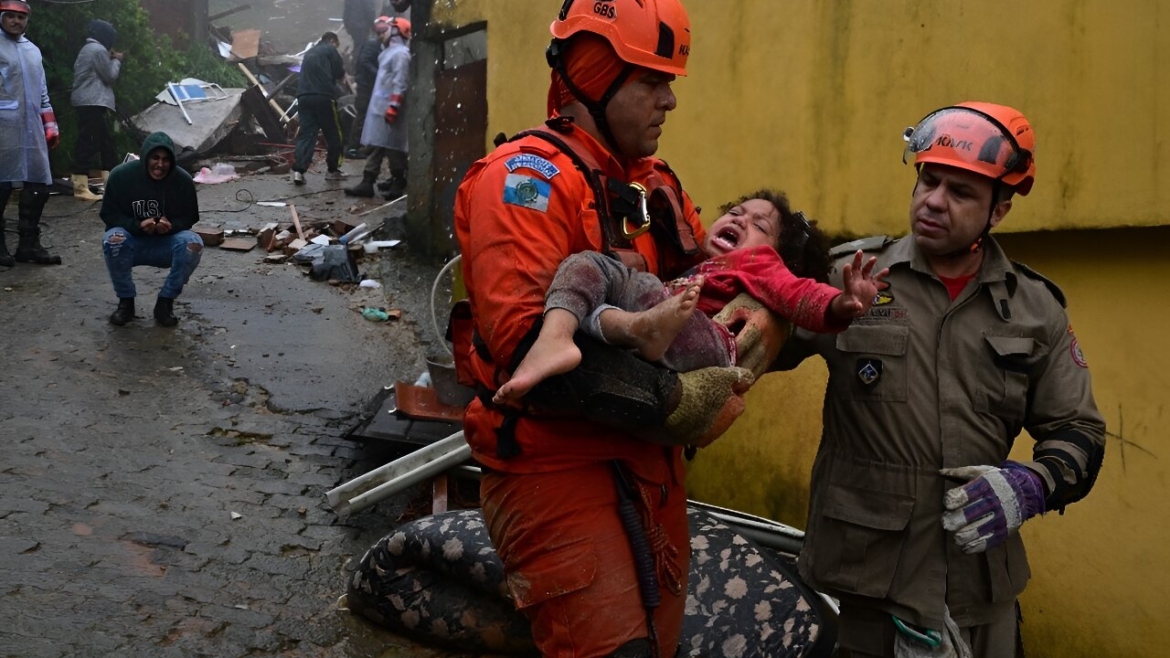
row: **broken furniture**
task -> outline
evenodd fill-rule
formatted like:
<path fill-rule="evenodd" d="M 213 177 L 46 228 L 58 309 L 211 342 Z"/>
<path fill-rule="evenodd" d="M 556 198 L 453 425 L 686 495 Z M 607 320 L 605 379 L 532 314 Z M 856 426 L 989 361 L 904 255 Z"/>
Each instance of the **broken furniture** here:
<path fill-rule="evenodd" d="M 199 153 L 207 153 L 223 140 L 239 123 L 241 116 L 241 96 L 245 90 L 238 88 L 221 89 L 216 85 L 204 87 L 199 83 L 198 88 L 207 98 L 192 103 L 189 94 L 194 93 L 183 80 L 178 87 L 169 86 L 160 96 L 168 97 L 170 101 L 160 101 L 131 118 L 132 125 L 147 134 L 159 131 L 166 132 L 174 141 L 177 153 L 189 149 Z M 172 88 L 177 95 L 172 95 Z"/>

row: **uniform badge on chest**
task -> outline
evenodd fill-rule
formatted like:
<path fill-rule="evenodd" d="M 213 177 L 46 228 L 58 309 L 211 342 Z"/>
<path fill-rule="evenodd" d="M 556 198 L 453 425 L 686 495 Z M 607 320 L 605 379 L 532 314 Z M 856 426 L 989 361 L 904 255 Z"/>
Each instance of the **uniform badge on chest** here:
<path fill-rule="evenodd" d="M 864 358 L 857 361 L 857 375 L 862 384 L 867 387 L 873 387 L 880 381 L 883 371 L 883 362 L 879 359 Z"/>

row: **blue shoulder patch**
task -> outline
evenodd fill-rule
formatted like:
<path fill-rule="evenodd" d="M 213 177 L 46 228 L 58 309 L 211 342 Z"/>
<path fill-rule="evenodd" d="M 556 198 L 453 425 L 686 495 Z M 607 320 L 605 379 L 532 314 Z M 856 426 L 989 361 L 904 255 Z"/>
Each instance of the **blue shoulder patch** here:
<path fill-rule="evenodd" d="M 551 185 L 546 181 L 518 174 L 508 174 L 505 180 L 505 185 L 503 195 L 503 202 L 510 204 L 532 209 L 542 212 L 547 212 L 551 193 Z"/>
<path fill-rule="evenodd" d="M 510 173 L 521 167 L 533 170 L 550 180 L 561 172 L 559 168 L 545 158 L 531 154 L 522 153 L 506 160 L 505 165 Z"/>

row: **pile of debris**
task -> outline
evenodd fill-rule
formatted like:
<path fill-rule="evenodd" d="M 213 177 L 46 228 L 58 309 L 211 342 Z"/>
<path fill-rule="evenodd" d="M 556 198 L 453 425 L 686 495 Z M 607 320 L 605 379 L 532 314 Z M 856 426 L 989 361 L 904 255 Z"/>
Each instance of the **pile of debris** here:
<path fill-rule="evenodd" d="M 224 88 L 215 83 L 193 78 L 186 78 L 168 84 L 156 97 L 156 103 L 130 119 L 133 128 L 147 134 L 157 131 L 167 132 L 174 141 L 178 152 L 186 152 L 201 157 L 220 154 L 251 155 L 280 152 L 291 162 L 294 138 L 298 127 L 295 92 L 304 51 L 294 54 L 277 53 L 270 43 L 262 40 L 260 29 L 238 30 L 225 34 L 226 30 L 213 27 L 212 32 L 219 40 L 219 55 L 237 66 L 250 85 L 245 88 Z M 353 114 L 353 88 L 344 88 L 339 103 L 340 110 Z"/>
<path fill-rule="evenodd" d="M 267 252 L 263 262 L 270 263 L 292 262 L 310 267 L 309 274 L 312 279 L 334 283 L 358 283 L 361 279 L 357 265 L 362 257 L 399 244 L 400 240 L 373 240 L 378 227 L 353 219 L 341 218 L 302 226 L 295 205 L 287 204 L 290 211 L 290 222 L 271 222 L 258 229 L 226 229 L 216 226 L 197 225 L 193 230 L 203 239 L 205 246 L 243 252 L 259 248 Z M 260 202 L 270 205 L 286 205 L 282 202 Z"/>

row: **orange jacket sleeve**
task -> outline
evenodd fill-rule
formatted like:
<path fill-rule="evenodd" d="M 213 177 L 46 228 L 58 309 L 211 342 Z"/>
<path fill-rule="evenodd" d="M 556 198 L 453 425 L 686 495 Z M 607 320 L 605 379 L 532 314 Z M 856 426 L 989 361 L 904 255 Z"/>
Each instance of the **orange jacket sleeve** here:
<path fill-rule="evenodd" d="M 587 207 L 592 198 L 571 161 L 559 154 L 545 151 L 539 155 L 558 167 L 558 173 L 548 178 L 522 167 L 510 172 L 506 162 L 519 151 L 505 148 L 474 166 L 457 192 L 457 228 L 463 248 L 463 272 L 481 338 L 485 341 L 497 369 L 507 368 L 519 342 L 543 313 L 545 293 L 562 260 L 574 252 L 600 248 L 600 235 L 595 212 Z M 534 194 L 537 199 L 525 205 L 520 204 Z"/>

